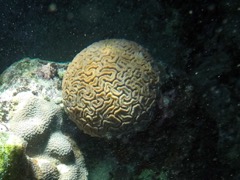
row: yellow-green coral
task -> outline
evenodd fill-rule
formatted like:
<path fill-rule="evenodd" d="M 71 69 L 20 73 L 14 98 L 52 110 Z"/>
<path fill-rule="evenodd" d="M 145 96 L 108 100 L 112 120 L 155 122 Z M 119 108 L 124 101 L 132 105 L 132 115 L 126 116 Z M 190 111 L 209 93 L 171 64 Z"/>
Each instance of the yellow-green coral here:
<path fill-rule="evenodd" d="M 64 77 L 62 86 L 63 90 L 64 105 L 70 117 L 77 125 L 81 129 L 86 133 L 92 136 L 105 136 L 110 137 L 114 135 L 118 136 L 126 133 L 145 128 L 147 123 L 151 120 L 156 101 L 157 92 L 159 80 L 158 74 L 152 65 L 153 59 L 143 47 L 134 42 L 121 39 L 110 39 L 98 42 L 91 45 L 80 52 L 69 65 L 66 73 Z"/>
<path fill-rule="evenodd" d="M 27 164 L 27 160 L 25 154 L 25 144 L 23 140 L 16 136 L 8 132 L 0 132 L 0 179 L 3 180 L 18 179 L 20 180 L 25 178 L 26 174 Z"/>

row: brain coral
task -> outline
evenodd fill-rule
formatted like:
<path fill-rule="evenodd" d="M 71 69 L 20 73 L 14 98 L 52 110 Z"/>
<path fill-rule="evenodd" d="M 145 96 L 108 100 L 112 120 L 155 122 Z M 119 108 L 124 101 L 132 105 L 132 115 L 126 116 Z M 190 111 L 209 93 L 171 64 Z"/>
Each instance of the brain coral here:
<path fill-rule="evenodd" d="M 54 127 L 53 125 L 58 118 L 61 114 L 61 109 L 56 105 L 52 102 L 49 102 L 43 99 L 33 95 L 31 92 L 22 92 L 17 94 L 14 101 L 19 104 L 16 105 L 16 110 L 12 112 L 12 116 L 9 122 L 10 128 L 15 134 L 21 137 L 28 142 L 27 151 L 35 152 L 34 150 L 38 151 L 41 149 L 37 145 L 42 141 L 48 136 L 49 136 L 51 132 Z"/>
<path fill-rule="evenodd" d="M 65 136 L 60 132 L 56 132 L 54 133 L 53 133 L 48 141 L 48 143 L 45 149 L 46 153 L 50 155 L 52 157 L 54 157 L 62 162 L 72 162 L 74 158 L 73 152 L 72 149 L 71 144 L 68 140 L 66 136 Z"/>
<path fill-rule="evenodd" d="M 127 134 L 145 128 L 147 123 L 152 119 L 153 111 L 155 106 L 159 80 L 158 73 L 152 64 L 153 60 L 147 51 L 141 46 L 134 42 L 121 39 L 109 39 L 94 43 L 83 50 L 78 54 L 69 65 L 62 83 L 64 105 L 66 110 L 70 117 L 77 125 L 81 129 L 86 133 L 92 136 L 105 137 L 121 136 L 123 134 Z"/>
<path fill-rule="evenodd" d="M 55 180 L 59 179 L 60 174 L 57 168 L 56 162 L 55 160 L 48 157 L 36 157 L 32 158 L 29 158 L 29 160 L 31 163 L 31 167 L 33 170 L 34 176 L 36 179 L 43 180 Z"/>

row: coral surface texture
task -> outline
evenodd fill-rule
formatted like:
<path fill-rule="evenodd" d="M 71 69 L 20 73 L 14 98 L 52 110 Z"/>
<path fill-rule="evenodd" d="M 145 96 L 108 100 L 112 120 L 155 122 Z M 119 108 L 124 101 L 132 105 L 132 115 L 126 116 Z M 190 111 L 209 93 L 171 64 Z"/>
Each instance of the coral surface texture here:
<path fill-rule="evenodd" d="M 57 73 L 61 73 L 61 66 L 64 70 L 64 65 L 59 65 L 44 61 L 38 60 L 32 60 L 27 58 L 17 62 L 7 69 L 0 77 L 2 86 L 0 88 L 0 131 L 6 134 L 14 134 L 14 141 L 10 138 L 6 138 L 0 132 L 0 180 L 22 179 L 25 180 L 29 179 L 48 180 L 83 180 L 87 178 L 88 171 L 86 169 L 83 156 L 78 146 L 73 138 L 66 134 L 67 127 L 63 127 L 64 112 L 58 87 L 61 80 Z M 45 70 L 50 64 L 55 69 L 53 76 L 49 76 L 49 71 Z M 23 140 L 22 144 L 15 142 L 17 138 Z M 23 177 L 16 177 L 20 172 L 25 173 Z M 27 146 L 19 146 L 23 144 Z M 13 143 L 8 143 L 12 141 Z"/>
<path fill-rule="evenodd" d="M 145 128 L 147 123 L 151 120 L 153 115 L 155 106 L 159 80 L 158 74 L 153 64 L 153 60 L 147 51 L 141 46 L 134 42 L 121 39 L 109 39 L 94 43 L 78 53 L 69 65 L 63 80 L 63 94 L 64 104 L 70 117 L 77 125 L 81 129 L 86 133 L 92 136 L 102 136 L 110 138 L 113 136 L 119 136 L 140 130 Z"/>

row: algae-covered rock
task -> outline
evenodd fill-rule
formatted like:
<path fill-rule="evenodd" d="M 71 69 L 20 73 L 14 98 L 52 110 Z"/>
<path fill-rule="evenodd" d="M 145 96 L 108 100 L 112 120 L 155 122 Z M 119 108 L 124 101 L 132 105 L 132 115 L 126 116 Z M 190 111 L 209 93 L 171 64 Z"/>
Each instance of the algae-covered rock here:
<path fill-rule="evenodd" d="M 0 132 L 0 179 L 3 180 L 18 179 L 20 180 L 25 178 L 27 173 L 27 159 L 25 153 L 26 144 L 25 143 L 22 139 L 15 135 L 11 133 L 7 132 Z"/>

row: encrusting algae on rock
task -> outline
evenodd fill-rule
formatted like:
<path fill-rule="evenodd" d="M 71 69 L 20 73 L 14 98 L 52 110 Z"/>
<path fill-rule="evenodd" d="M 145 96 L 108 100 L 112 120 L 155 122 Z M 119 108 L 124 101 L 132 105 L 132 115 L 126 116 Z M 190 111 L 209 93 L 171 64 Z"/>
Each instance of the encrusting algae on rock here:
<path fill-rule="evenodd" d="M 0 132 L 0 178 L 1 180 L 5 180 L 16 179 L 23 180 L 26 178 L 28 171 L 27 173 L 28 165 L 27 158 L 25 152 L 26 146 L 26 142 L 21 138 L 8 131 L 9 132 Z"/>

